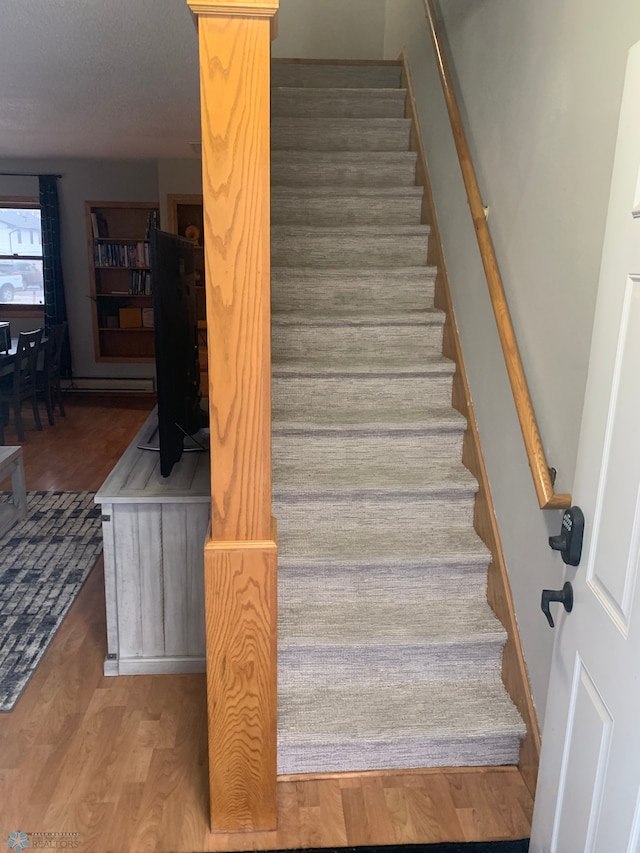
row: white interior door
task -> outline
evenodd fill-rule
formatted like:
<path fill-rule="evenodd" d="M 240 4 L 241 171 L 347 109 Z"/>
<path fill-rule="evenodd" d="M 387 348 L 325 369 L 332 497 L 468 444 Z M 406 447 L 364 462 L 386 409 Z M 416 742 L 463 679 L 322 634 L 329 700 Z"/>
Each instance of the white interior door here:
<path fill-rule="evenodd" d="M 574 583 L 574 612 L 566 615 L 559 605 L 551 605 L 557 626 L 530 850 L 536 853 L 640 853 L 640 585 L 637 581 L 640 558 L 640 42 L 630 50 L 616 151 L 573 499 L 585 513 L 585 545 L 580 566 L 558 577 L 558 589 L 566 579 Z"/>

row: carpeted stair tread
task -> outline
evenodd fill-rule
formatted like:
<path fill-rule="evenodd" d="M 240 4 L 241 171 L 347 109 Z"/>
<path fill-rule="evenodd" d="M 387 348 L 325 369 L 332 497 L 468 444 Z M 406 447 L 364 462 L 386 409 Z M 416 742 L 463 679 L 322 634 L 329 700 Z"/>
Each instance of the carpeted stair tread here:
<path fill-rule="evenodd" d="M 425 602 L 409 601 L 403 596 L 395 598 L 393 588 L 386 588 L 386 600 L 362 600 L 355 611 L 351 602 L 330 600 L 329 596 L 316 592 L 313 608 L 308 608 L 303 599 L 283 601 L 279 607 L 279 643 L 280 647 L 317 645 L 322 646 L 357 646 L 352 652 L 366 660 L 366 646 L 383 644 L 436 646 L 450 644 L 472 644 L 489 638 L 502 645 L 506 639 L 506 632 L 485 601 L 479 601 L 478 597 L 430 600 Z M 423 654 L 430 654 L 426 648 Z"/>
<path fill-rule="evenodd" d="M 273 468 L 275 485 L 273 491 L 274 499 L 290 499 L 307 495 L 316 497 L 321 493 L 329 500 L 332 494 L 341 495 L 351 492 L 358 493 L 364 497 L 364 493 L 395 494 L 405 491 L 409 495 L 445 493 L 451 495 L 473 493 L 477 492 L 477 481 L 464 465 L 451 461 L 427 458 L 420 465 L 415 462 L 409 467 L 402 469 L 378 459 L 354 468 L 327 459 L 308 461 L 295 458 L 274 460 Z"/>
<path fill-rule="evenodd" d="M 413 191 L 420 188 L 408 186 L 397 188 L 356 186 L 345 189 L 331 186 L 303 187 L 281 186 L 274 189 L 271 200 L 271 217 L 272 225 L 292 224 L 297 225 L 336 226 L 341 225 L 347 227 L 361 225 L 414 225 L 420 223 L 422 196 Z"/>
<path fill-rule="evenodd" d="M 407 364 L 404 356 L 393 357 L 382 353 L 373 366 L 370 360 L 353 355 L 348 366 L 344 366 L 341 358 L 336 358 L 340 363 L 335 364 L 323 358 L 308 358 L 303 365 L 296 361 L 288 363 L 280 357 L 277 364 L 274 360 L 272 371 L 273 378 L 308 378 L 312 377 L 343 378 L 374 378 L 386 377 L 390 379 L 399 378 L 452 377 L 454 370 L 445 361 L 435 362 L 431 365 L 423 360 Z"/>
<path fill-rule="evenodd" d="M 403 118 L 302 118 L 295 116 L 282 116 L 273 119 L 271 125 L 271 151 L 296 150 L 325 151 L 381 151 L 408 150 L 411 120 Z"/>
<path fill-rule="evenodd" d="M 334 600 L 379 600 L 384 603 L 388 599 L 387 590 L 393 589 L 396 602 L 410 602 L 418 600 L 423 603 L 448 597 L 486 599 L 486 576 L 488 561 L 486 554 L 472 554 L 465 560 L 462 552 L 455 565 L 434 559 L 430 564 L 425 558 L 421 563 L 414 553 L 413 560 L 395 554 L 385 553 L 366 557 L 359 555 L 341 555 L 329 564 L 321 564 L 312 557 L 306 562 L 303 555 L 292 557 L 287 554 L 280 568 L 279 589 L 282 601 L 314 601 L 316 596 L 333 596 Z"/>
<path fill-rule="evenodd" d="M 409 321 L 366 322 L 341 321 L 329 322 L 319 318 L 317 322 L 274 322 L 272 337 L 273 376 L 314 374 L 318 375 L 323 372 L 347 377 L 357 374 L 362 376 L 380 374 L 400 376 L 404 373 L 416 377 L 452 377 L 456 364 L 440 354 L 444 315 L 437 312 L 426 313 Z"/>
<path fill-rule="evenodd" d="M 330 202 L 341 203 L 345 200 L 356 198 L 361 198 L 366 203 L 378 198 L 388 201 L 395 198 L 405 200 L 417 200 L 422 201 L 423 188 L 415 185 L 399 186 L 366 186 L 344 187 L 340 185 L 329 185 L 313 187 L 290 185 L 274 186 L 271 195 L 272 205 L 276 207 L 278 202 L 286 203 L 299 198 L 306 198 L 310 200 L 318 199 Z"/>
<path fill-rule="evenodd" d="M 273 429 L 275 433 L 315 433 L 339 435 L 342 433 L 368 435 L 378 435 L 383 433 L 412 435 L 417 434 L 427 435 L 450 432 L 464 432 L 466 424 L 464 417 L 448 406 L 428 407 L 407 406 L 405 410 L 399 411 L 397 407 L 383 408 L 373 406 L 366 412 L 355 411 L 350 414 L 342 414 L 338 420 L 334 412 L 318 409 L 314 410 L 312 414 L 305 411 L 304 406 L 298 407 L 292 405 L 273 406 Z"/>
<path fill-rule="evenodd" d="M 385 314 L 377 316 L 369 314 L 363 317 L 358 315 L 359 306 L 357 304 L 352 307 L 352 314 L 336 317 L 332 314 L 314 315 L 308 313 L 296 313 L 292 312 L 282 315 L 277 314 L 272 317 L 272 328 L 276 329 L 276 333 L 282 333 L 291 328 L 325 329 L 332 328 L 348 330 L 386 329 L 390 330 L 405 329 L 411 330 L 424 329 L 430 326 L 439 326 L 444 322 L 445 314 L 441 309 L 430 306 L 426 308 L 420 313 L 404 314 L 400 317 L 392 318 Z"/>
<path fill-rule="evenodd" d="M 286 538 L 279 542 L 279 559 L 283 578 L 292 576 L 288 573 L 297 569 L 305 575 L 307 570 L 322 584 L 330 583 L 331 578 L 338 577 L 350 589 L 368 589 L 377 583 L 375 573 L 386 576 L 390 572 L 414 572 L 413 583 L 422 583 L 430 577 L 441 573 L 446 576 L 460 568 L 465 576 L 481 570 L 485 575 L 490 557 L 489 551 L 473 530 L 457 527 L 417 527 L 409 534 L 386 527 L 371 531 L 340 526 L 333 531 L 307 526 L 296 529 L 288 531 Z"/>
<path fill-rule="evenodd" d="M 390 320 L 421 313 L 433 306 L 436 268 L 426 266 L 385 269 L 363 268 L 350 270 L 342 268 L 272 267 L 271 300 L 274 320 L 303 312 L 311 319 L 317 316 L 348 317 L 356 315 L 360 317 L 375 317 L 384 316 Z"/>
<path fill-rule="evenodd" d="M 273 267 L 272 285 L 277 288 L 287 286 L 294 282 L 311 286 L 321 286 L 325 289 L 333 288 L 341 289 L 350 282 L 376 289 L 390 288 L 399 298 L 398 287 L 407 283 L 429 285 L 437 275 L 437 267 L 418 265 L 400 265 L 390 270 L 363 269 L 355 271 L 339 267 L 314 269 L 306 267 Z"/>
<path fill-rule="evenodd" d="M 406 91 L 398 88 L 383 88 L 347 87 L 325 88 L 293 87 L 271 87 L 271 112 L 272 118 L 287 116 L 339 118 L 405 118 Z"/>
<path fill-rule="evenodd" d="M 295 225 L 291 224 L 281 225 L 274 225 L 271 230 L 272 238 L 281 239 L 296 237 L 301 238 L 326 238 L 339 239 L 347 235 L 349 239 L 377 240 L 385 236 L 400 239 L 404 237 L 420 237 L 426 240 L 430 233 L 430 226 L 417 223 L 413 225 L 395 225 L 387 226 L 378 224 L 356 225 L 347 228 L 340 226 Z"/>
<path fill-rule="evenodd" d="M 481 541 L 471 542 L 463 526 L 435 528 L 437 541 L 425 542 L 419 527 L 403 533 L 387 527 L 365 531 L 356 527 L 331 530 L 308 526 L 286 531 L 286 543 L 279 552 L 279 591 L 283 602 L 300 600 L 313 601 L 316 594 L 346 601 L 388 601 L 390 589 L 396 601 L 422 602 L 451 597 L 466 597 L 486 602 L 487 573 L 490 557 Z M 326 550 L 326 559 L 321 559 L 314 547 Z M 422 549 L 408 541 L 410 536 L 423 545 Z M 286 643 L 286 632 L 282 631 L 282 641 Z"/>
<path fill-rule="evenodd" d="M 416 152 L 406 151 L 382 152 L 357 152 L 273 151 L 271 155 L 271 178 L 272 186 L 300 186 L 385 187 L 414 186 L 417 157 Z"/>
<path fill-rule="evenodd" d="M 282 663 L 278 680 L 279 688 L 284 690 L 314 687 L 320 691 L 326 686 L 334 686 L 338 681 L 355 685 L 400 685 L 404 683 L 414 684 L 448 680 L 455 673 L 455 681 L 477 681 L 484 678 L 492 678 L 500 668 L 505 637 L 487 635 L 475 637 L 472 642 L 423 642 L 418 638 L 414 643 L 409 637 L 405 642 L 387 643 L 382 639 L 379 643 L 371 642 L 364 645 L 353 644 L 353 649 L 345 645 L 327 645 L 313 640 L 307 645 L 279 644 L 279 655 Z"/>
<path fill-rule="evenodd" d="M 326 229 L 292 228 L 288 226 L 273 226 L 271 241 L 271 261 L 273 266 L 294 266 L 335 267 L 339 262 L 344 268 L 383 267 L 393 267 L 399 260 L 404 260 L 416 266 L 427 263 L 427 255 L 429 231 L 428 227 L 382 228 L 378 226 L 361 226 L 357 228 L 336 230 Z"/>
<path fill-rule="evenodd" d="M 335 687 L 327 686 L 321 691 L 310 689 L 286 689 L 280 692 L 278 738 L 279 749 L 278 772 L 282 774 L 308 772 L 311 766 L 318 772 L 348 770 L 417 768 L 431 766 L 475 766 L 517 763 L 520 739 L 525 733 L 522 721 L 497 675 L 494 679 L 456 682 L 425 682 L 414 685 L 375 685 Z"/>
<path fill-rule="evenodd" d="M 385 740 L 416 736 L 430 737 L 469 733 L 477 734 L 500 731 L 510 734 L 523 734 L 522 722 L 511 700 L 507 697 L 498 673 L 494 680 L 480 683 L 447 681 L 437 684 L 386 688 L 375 685 L 354 689 L 349 685 L 327 689 L 321 693 L 291 690 L 287 692 L 288 709 L 284 704 L 280 707 L 279 739 L 286 739 L 290 733 L 288 727 L 292 708 L 297 706 L 298 713 L 296 738 L 312 741 L 332 740 L 335 735 L 350 739 Z M 497 719 L 496 706 L 506 713 L 504 721 Z M 374 707 L 378 718 L 371 719 Z"/>
<path fill-rule="evenodd" d="M 286 377 L 274 376 L 272 384 L 273 415 L 301 413 L 311 420 L 318 418 L 332 418 L 339 422 L 356 423 L 358 418 L 378 420 L 380 414 L 386 418 L 395 411 L 394 419 L 402 417 L 409 419 L 426 416 L 437 407 L 445 408 L 448 399 L 442 399 L 448 388 L 449 398 L 451 391 L 451 377 L 395 377 L 391 382 L 383 375 L 370 376 L 340 377 L 323 376 L 308 378 L 304 376 Z M 458 420 L 450 416 L 446 420 L 457 424 Z"/>
<path fill-rule="evenodd" d="M 399 88 L 401 78 L 401 67 L 398 63 L 354 65 L 350 64 L 310 63 L 302 61 L 290 62 L 275 61 L 271 68 L 271 86 L 276 87 L 285 87 L 290 86 L 332 88 L 347 87 L 351 88 L 360 87 Z"/>
<path fill-rule="evenodd" d="M 358 434 L 339 436 L 325 436 L 312 434 L 292 436 L 275 434 L 271 443 L 273 460 L 277 463 L 296 458 L 300 459 L 305 465 L 325 464 L 328 458 L 331 465 L 344 465 L 355 468 L 383 458 L 385 464 L 401 468 L 432 463 L 440 460 L 447 464 L 460 462 L 462 457 L 449 454 L 439 454 L 426 444 L 422 435 L 396 435 L 391 442 L 386 434 L 367 436 Z M 426 409 L 427 413 L 437 420 L 441 414 L 453 410 L 448 405 L 437 408 Z M 466 423 L 460 415 L 460 419 L 452 422 L 457 426 Z"/>
<path fill-rule="evenodd" d="M 412 491 L 408 490 L 397 492 L 391 490 L 376 492 L 363 490 L 361 494 L 350 492 L 319 493 L 317 497 L 310 493 L 300 496 L 275 496 L 273 502 L 274 514 L 278 519 L 280 533 L 284 535 L 296 527 L 306 525 L 311 516 L 318 528 L 345 528 L 358 529 L 366 533 L 386 526 L 411 535 L 419 526 L 444 525 L 460 526 L 473 523 L 475 490 L 430 491 L 426 489 Z"/>
<path fill-rule="evenodd" d="M 445 598 L 427 600 L 419 604 L 406 598 L 394 598 L 393 589 L 387 589 L 387 597 L 367 598 L 354 615 L 353 608 L 337 602 L 327 603 L 315 589 L 314 609 L 310 610 L 302 596 L 279 606 L 279 652 L 283 665 L 279 679 L 279 688 L 298 690 L 302 685 L 321 687 L 350 682 L 352 686 L 401 684 L 403 680 L 414 683 L 437 680 L 476 680 L 482 676 L 491 677 L 500 671 L 502 653 L 507 634 L 487 605 L 479 607 L 478 596 L 457 599 L 454 603 Z"/>

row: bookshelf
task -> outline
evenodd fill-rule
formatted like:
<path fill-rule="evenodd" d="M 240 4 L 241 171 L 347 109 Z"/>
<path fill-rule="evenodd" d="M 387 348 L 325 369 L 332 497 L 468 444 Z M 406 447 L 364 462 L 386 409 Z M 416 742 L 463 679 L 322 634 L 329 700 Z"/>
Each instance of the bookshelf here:
<path fill-rule="evenodd" d="M 154 362 L 154 336 L 149 257 L 148 228 L 158 224 L 159 212 L 157 203 L 135 202 L 100 202 L 86 201 L 85 207 L 95 352 L 96 361 L 125 362 Z"/>
<path fill-rule="evenodd" d="M 202 195 L 194 194 L 167 194 L 167 205 L 168 230 L 193 241 L 194 247 L 194 257 L 196 277 L 196 287 L 198 322 L 198 334 L 200 363 L 201 391 L 202 396 L 208 396 L 207 330 L 206 321 L 204 232 L 203 199 Z"/>

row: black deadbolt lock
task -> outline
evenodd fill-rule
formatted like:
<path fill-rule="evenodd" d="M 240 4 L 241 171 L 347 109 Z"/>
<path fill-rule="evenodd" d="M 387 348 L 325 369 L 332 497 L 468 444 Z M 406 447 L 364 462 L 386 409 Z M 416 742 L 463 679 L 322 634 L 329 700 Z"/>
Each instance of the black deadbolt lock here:
<path fill-rule="evenodd" d="M 581 560 L 584 526 L 584 516 L 582 510 L 577 506 L 573 506 L 564 512 L 562 523 L 562 529 L 559 535 L 549 537 L 549 545 L 554 550 L 560 551 L 563 560 L 567 565 L 577 566 Z"/>

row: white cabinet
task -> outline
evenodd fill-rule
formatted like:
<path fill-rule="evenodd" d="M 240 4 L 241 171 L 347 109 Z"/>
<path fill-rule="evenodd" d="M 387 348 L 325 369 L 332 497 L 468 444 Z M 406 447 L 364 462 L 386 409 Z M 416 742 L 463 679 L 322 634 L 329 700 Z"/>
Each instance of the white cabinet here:
<path fill-rule="evenodd" d="M 207 452 L 185 452 L 169 478 L 160 477 L 158 452 L 139 449 L 137 445 L 147 443 L 157 423 L 155 409 L 96 495 L 95 502 L 101 504 L 103 520 L 107 638 L 107 655 L 104 665 L 104 675 L 120 675 L 193 672 L 205 670 L 204 573 L 203 551 L 210 518 L 210 461 Z"/>

